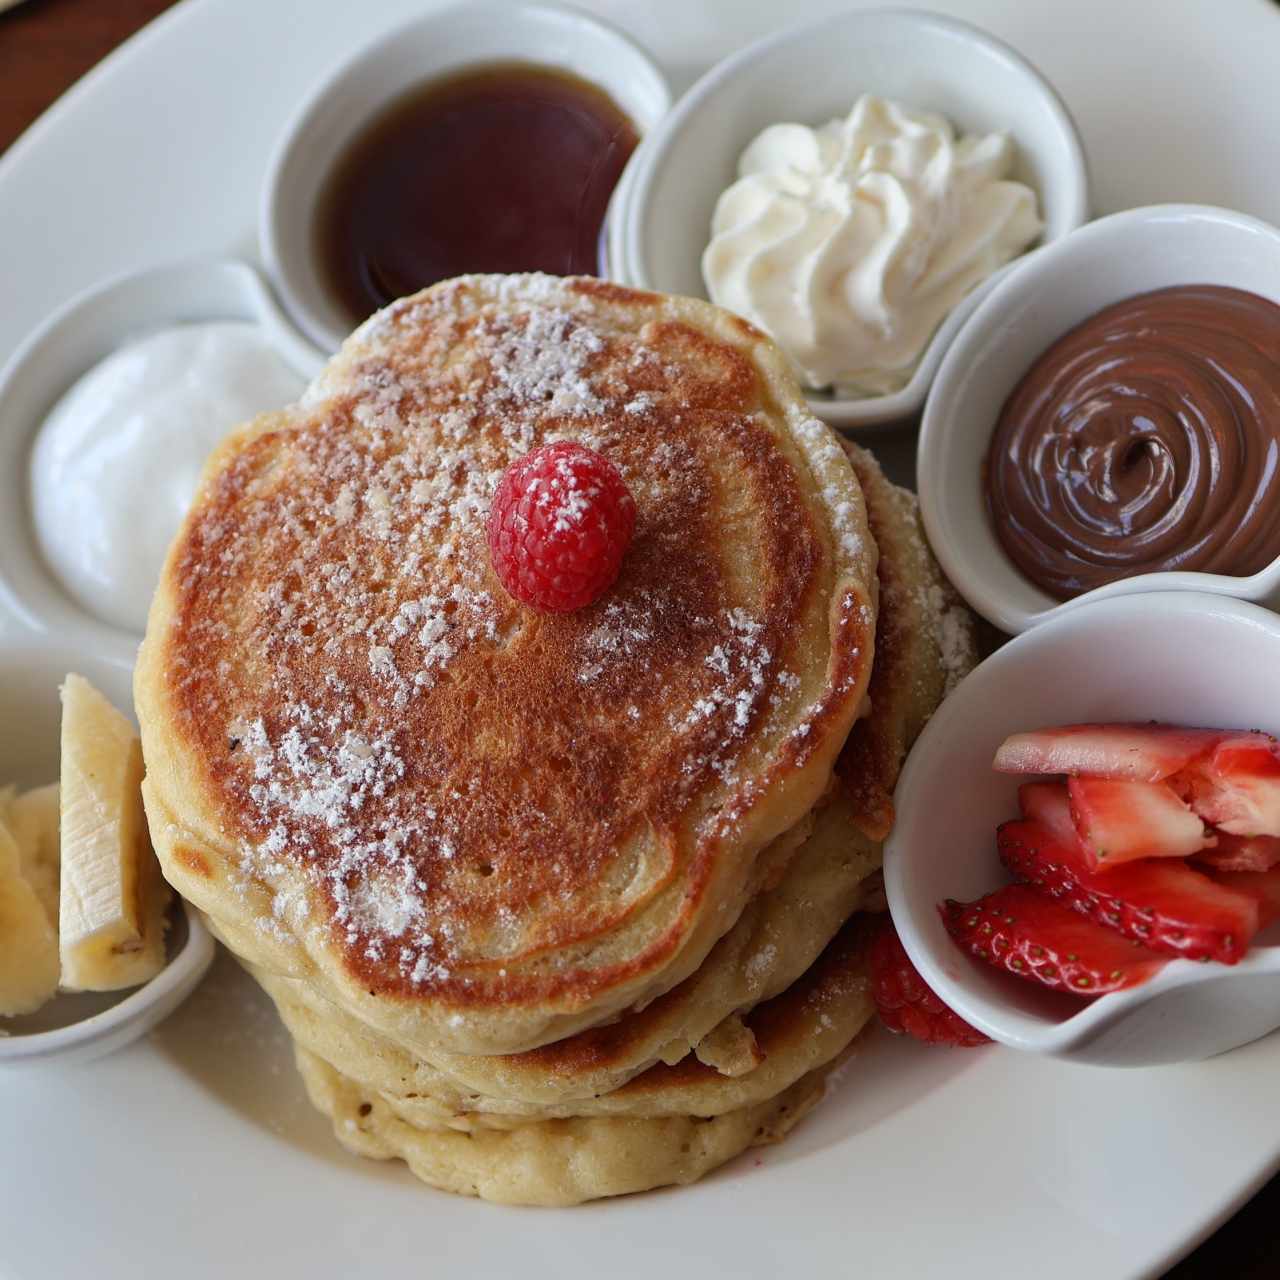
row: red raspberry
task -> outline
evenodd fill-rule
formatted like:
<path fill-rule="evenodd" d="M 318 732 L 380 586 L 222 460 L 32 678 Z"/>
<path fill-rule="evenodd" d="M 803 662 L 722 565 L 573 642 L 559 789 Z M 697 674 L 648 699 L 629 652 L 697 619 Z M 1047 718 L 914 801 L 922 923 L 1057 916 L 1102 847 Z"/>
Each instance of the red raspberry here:
<path fill-rule="evenodd" d="M 872 946 L 869 959 L 872 992 L 881 1020 L 890 1031 L 908 1034 L 926 1043 L 970 1047 L 988 1043 L 988 1037 L 971 1026 L 946 1006 L 925 983 L 906 953 L 891 919 L 887 917 Z"/>
<path fill-rule="evenodd" d="M 614 582 L 633 533 L 636 511 L 633 499 L 616 467 L 604 456 L 576 442 L 564 441 L 538 447 L 511 464 L 502 476 L 492 501 L 487 530 L 491 561 L 498 578 L 513 597 L 543 612 L 568 612 L 590 604 Z"/>

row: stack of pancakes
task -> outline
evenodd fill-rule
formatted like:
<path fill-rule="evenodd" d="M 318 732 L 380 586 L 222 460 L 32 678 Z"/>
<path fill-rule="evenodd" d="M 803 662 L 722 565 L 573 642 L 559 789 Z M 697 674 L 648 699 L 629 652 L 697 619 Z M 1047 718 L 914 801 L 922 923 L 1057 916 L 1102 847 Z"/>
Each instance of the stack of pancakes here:
<path fill-rule="evenodd" d="M 864 969 L 893 787 L 908 744 L 973 655 L 970 625 L 926 550 L 912 501 L 811 416 L 777 348 L 747 324 L 705 303 L 627 291 L 589 279 L 463 277 L 397 303 L 358 329 L 298 405 L 243 427 L 211 459 L 154 603 L 134 690 L 145 743 L 147 813 L 164 870 L 273 998 L 293 1036 L 306 1087 L 348 1148 L 375 1157 L 401 1156 L 429 1184 L 500 1201 L 559 1205 L 695 1179 L 751 1144 L 779 1137 L 810 1107 L 872 1013 Z M 483 525 L 501 471 L 531 447 L 565 437 L 599 449 L 619 467 L 637 502 L 637 530 L 616 585 L 587 609 L 541 615 L 507 597 L 489 566 Z"/>

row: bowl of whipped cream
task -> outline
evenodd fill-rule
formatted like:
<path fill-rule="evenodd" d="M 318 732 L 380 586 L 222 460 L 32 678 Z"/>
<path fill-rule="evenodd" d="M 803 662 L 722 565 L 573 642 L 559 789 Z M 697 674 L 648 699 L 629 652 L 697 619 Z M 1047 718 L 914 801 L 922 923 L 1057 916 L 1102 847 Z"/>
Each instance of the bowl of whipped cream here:
<path fill-rule="evenodd" d="M 711 299 L 768 332 L 786 352 L 816 414 L 835 427 L 860 428 L 906 421 L 920 411 L 935 371 L 952 338 L 998 276 L 1025 253 L 1067 235 L 1088 218 L 1088 168 L 1075 123 L 1053 87 L 1017 52 L 973 26 L 938 15 L 900 9 L 845 13 L 766 38 L 717 65 L 693 87 L 635 155 L 619 204 L 610 271 L 619 283 Z"/>

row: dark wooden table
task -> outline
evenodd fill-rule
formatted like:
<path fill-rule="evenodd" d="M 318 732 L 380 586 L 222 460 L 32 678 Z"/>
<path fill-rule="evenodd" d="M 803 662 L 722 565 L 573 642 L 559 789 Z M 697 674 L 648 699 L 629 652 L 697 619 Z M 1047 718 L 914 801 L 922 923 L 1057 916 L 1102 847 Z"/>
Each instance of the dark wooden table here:
<path fill-rule="evenodd" d="M 174 0 L 28 0 L 0 14 L 0 153 L 60 94 L 117 45 L 170 5 Z M 1184 1261 L 1169 1272 L 1165 1280 L 1280 1280 L 1280 1176 L 1272 1180 L 1238 1215 Z M 1105 1276 L 1081 1280 L 1110 1280 Z"/>

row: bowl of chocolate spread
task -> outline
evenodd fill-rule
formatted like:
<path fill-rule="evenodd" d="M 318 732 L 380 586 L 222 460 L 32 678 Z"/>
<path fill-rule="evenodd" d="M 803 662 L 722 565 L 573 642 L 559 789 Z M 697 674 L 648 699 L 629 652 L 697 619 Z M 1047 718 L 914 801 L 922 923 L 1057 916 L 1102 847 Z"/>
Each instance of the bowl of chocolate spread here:
<path fill-rule="evenodd" d="M 1132 210 L 1100 219 L 1026 259 L 977 308 L 944 361 L 927 404 L 919 443 L 919 488 L 926 529 L 945 570 L 972 606 L 999 628 L 1015 633 L 1085 599 L 1155 590 L 1207 590 L 1280 607 L 1280 231 L 1246 215 L 1202 206 L 1171 205 Z"/>

